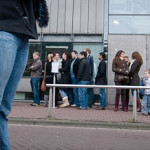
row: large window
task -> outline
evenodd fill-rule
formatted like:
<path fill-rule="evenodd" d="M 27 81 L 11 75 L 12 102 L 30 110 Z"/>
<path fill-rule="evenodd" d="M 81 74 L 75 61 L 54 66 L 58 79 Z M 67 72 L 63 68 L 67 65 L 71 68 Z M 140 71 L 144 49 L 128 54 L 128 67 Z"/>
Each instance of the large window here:
<path fill-rule="evenodd" d="M 149 31 L 150 23 L 150 0 L 109 0 L 109 33 L 112 34 L 150 34 L 150 29 Z"/>
<path fill-rule="evenodd" d="M 150 0 L 109 0 L 109 13 L 112 14 L 150 14 Z"/>

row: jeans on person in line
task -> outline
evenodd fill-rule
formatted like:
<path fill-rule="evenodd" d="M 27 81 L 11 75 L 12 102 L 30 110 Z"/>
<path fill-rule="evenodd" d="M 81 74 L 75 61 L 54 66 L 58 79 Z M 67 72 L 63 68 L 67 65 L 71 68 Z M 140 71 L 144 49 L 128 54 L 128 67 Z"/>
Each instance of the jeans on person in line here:
<path fill-rule="evenodd" d="M 104 88 L 100 88 L 99 90 L 101 101 L 101 107 L 104 108 L 106 107 L 106 96 L 105 89 Z"/>
<path fill-rule="evenodd" d="M 84 109 L 87 109 L 88 107 L 88 101 L 87 88 L 78 88 L 79 99 L 80 107 Z M 82 81 L 82 80 L 77 83 L 80 85 L 85 85 L 89 84 L 89 81 Z"/>
<path fill-rule="evenodd" d="M 34 94 L 34 103 L 38 104 L 39 106 L 40 104 L 40 95 L 39 86 L 40 78 L 33 78 L 32 76 L 31 80 L 32 90 Z"/>
<path fill-rule="evenodd" d="M 148 113 L 150 113 L 150 95 L 145 95 L 143 96 L 142 105 L 142 111 L 141 109 L 142 113 L 146 113 L 146 107 L 148 107 Z"/>

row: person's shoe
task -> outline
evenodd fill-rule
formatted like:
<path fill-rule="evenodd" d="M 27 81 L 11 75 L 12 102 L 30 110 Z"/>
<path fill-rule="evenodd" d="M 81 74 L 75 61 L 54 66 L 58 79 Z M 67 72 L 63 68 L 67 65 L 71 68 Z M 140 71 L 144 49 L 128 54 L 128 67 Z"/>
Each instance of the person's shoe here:
<path fill-rule="evenodd" d="M 128 112 L 128 111 L 125 106 L 122 110 L 126 112 Z"/>
<path fill-rule="evenodd" d="M 70 105 L 73 107 L 74 107 L 78 106 L 75 104 Z"/>
<path fill-rule="evenodd" d="M 147 114 L 146 113 L 142 113 L 143 116 L 147 116 Z"/>
<path fill-rule="evenodd" d="M 64 97 L 63 100 L 63 105 L 62 103 L 59 107 L 61 108 L 69 106 L 69 104 L 68 97 Z"/>
<path fill-rule="evenodd" d="M 31 106 L 40 106 L 38 104 L 34 103 L 32 104 L 29 105 Z"/>
<path fill-rule="evenodd" d="M 139 108 L 137 108 L 137 112 L 141 112 L 141 109 Z"/>
<path fill-rule="evenodd" d="M 95 108 L 95 110 L 105 110 L 105 108 L 100 107 L 96 107 L 98 108 Z"/>
<path fill-rule="evenodd" d="M 118 111 L 118 107 L 115 107 L 114 111 L 116 111 L 114 112 Z"/>

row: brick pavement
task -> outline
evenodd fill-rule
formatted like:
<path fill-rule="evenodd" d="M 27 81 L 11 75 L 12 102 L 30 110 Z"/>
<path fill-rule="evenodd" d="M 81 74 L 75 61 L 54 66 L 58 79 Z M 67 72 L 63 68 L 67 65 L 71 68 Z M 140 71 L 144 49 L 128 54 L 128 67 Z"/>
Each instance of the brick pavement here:
<path fill-rule="evenodd" d="M 11 149 L 14 150 L 150 150 L 149 146 L 150 146 L 149 142 L 150 136 L 150 131 L 135 131 L 131 130 L 109 129 L 83 128 L 57 127 L 41 126 L 13 125 L 9 125 L 10 133 L 10 139 Z"/>
<path fill-rule="evenodd" d="M 113 109 L 114 106 L 108 106 L 106 110 L 96 110 L 93 108 L 91 108 L 87 110 L 80 110 L 73 107 L 65 108 L 58 108 L 52 109 L 52 117 L 56 119 L 69 120 L 89 121 L 97 121 L 116 122 L 128 122 L 132 121 L 132 111 L 124 112 L 122 111 L 114 112 Z M 15 101 L 12 110 L 12 111 L 9 116 L 9 117 L 14 118 L 20 118 L 39 119 L 46 119 L 48 116 L 48 109 L 47 107 L 43 107 L 43 104 L 40 105 L 42 106 L 34 107 L 30 106 L 29 103 L 16 102 Z M 142 116 L 141 113 L 137 113 L 137 122 L 139 122 L 150 123 L 150 116 Z"/>

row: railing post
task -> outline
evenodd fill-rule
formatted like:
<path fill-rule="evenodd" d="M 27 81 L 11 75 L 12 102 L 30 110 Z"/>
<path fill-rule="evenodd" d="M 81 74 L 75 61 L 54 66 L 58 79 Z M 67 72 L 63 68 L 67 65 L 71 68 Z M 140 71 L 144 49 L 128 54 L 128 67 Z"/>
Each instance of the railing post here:
<path fill-rule="evenodd" d="M 52 103 L 52 87 L 50 87 L 49 92 L 49 102 L 48 115 L 49 119 L 51 116 L 51 109 L 52 105 L 51 107 Z"/>
<path fill-rule="evenodd" d="M 55 91 L 56 87 L 53 87 L 53 108 L 55 108 Z M 53 84 L 56 84 L 56 78 L 55 73 L 53 79 Z"/>
<path fill-rule="evenodd" d="M 133 91 L 133 122 L 136 122 L 137 110 L 137 92 L 135 88 Z"/>

